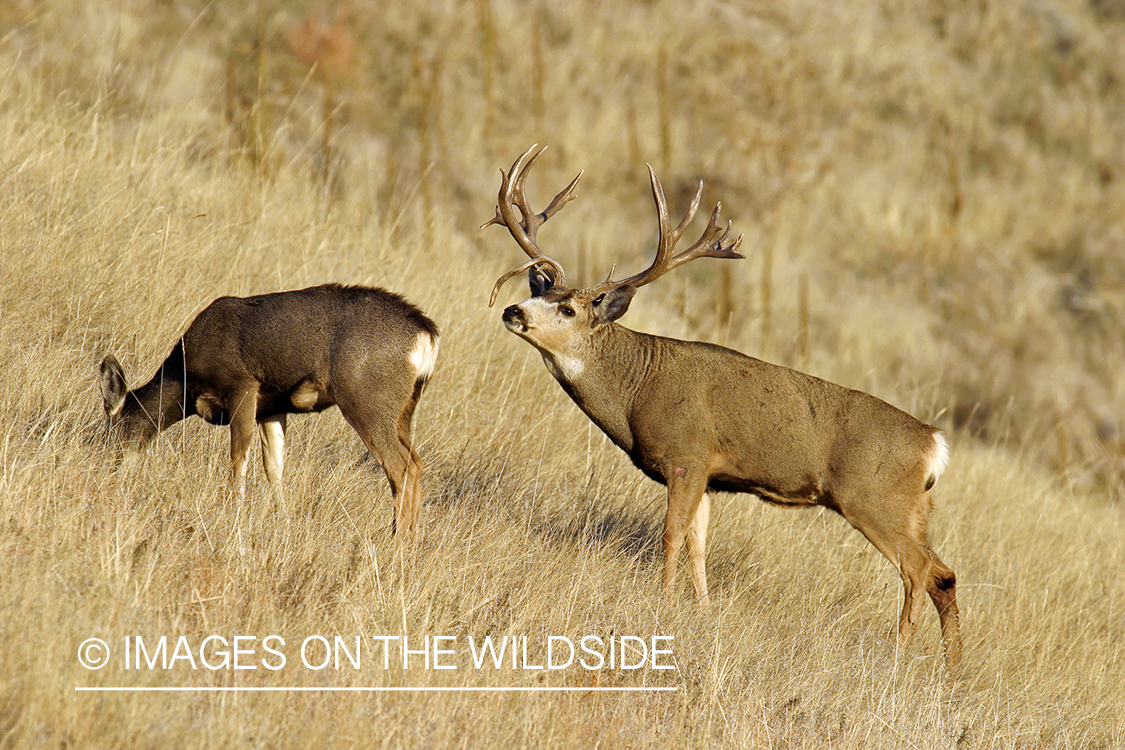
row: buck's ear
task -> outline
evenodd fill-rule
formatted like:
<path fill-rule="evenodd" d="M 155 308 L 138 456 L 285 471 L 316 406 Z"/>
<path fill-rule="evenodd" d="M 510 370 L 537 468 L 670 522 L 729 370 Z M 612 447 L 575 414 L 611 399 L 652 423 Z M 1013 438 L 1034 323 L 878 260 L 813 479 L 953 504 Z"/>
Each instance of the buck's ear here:
<path fill-rule="evenodd" d="M 636 288 L 631 286 L 624 286 L 605 293 L 594 299 L 591 305 L 593 313 L 590 327 L 595 328 L 618 319 L 627 311 L 633 297 L 636 292 Z"/>
<path fill-rule="evenodd" d="M 554 286 L 556 279 L 553 271 L 548 267 L 533 266 L 529 271 L 529 284 L 531 293 L 533 297 L 537 297 L 541 296 Z"/>
<path fill-rule="evenodd" d="M 107 355 L 102 361 L 99 368 L 99 376 L 101 392 L 103 396 L 104 406 L 107 414 L 114 416 L 120 411 L 127 393 L 127 388 L 123 369 L 113 355 Z"/>

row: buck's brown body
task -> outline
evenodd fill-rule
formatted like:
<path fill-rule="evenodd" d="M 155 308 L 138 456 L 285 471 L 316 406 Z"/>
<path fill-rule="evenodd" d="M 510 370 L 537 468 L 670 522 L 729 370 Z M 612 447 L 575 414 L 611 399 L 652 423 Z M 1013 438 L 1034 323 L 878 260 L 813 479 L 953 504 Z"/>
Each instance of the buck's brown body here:
<path fill-rule="evenodd" d="M 499 279 L 493 293 L 517 271 L 529 269 L 532 298 L 504 309 L 504 325 L 539 350 L 549 370 L 580 408 L 649 476 L 669 488 L 663 539 L 665 591 L 671 594 L 679 551 L 686 541 L 695 591 L 702 602 L 709 602 L 704 559 L 710 504 L 707 491 L 747 492 L 781 505 L 822 505 L 840 513 L 898 568 L 905 588 L 899 631 L 905 641 L 913 632 L 919 594 L 928 593 L 939 613 L 948 665 L 956 670 L 961 650 L 954 574 L 927 545 L 926 526 L 932 503 L 930 491 L 948 461 L 947 447 L 941 432 L 875 397 L 709 343 L 681 341 L 632 331 L 614 322 L 626 311 L 636 289 L 681 264 L 699 257 L 739 258 L 740 237 L 730 242 L 720 231 L 717 207 L 702 238 L 689 249 L 673 255 L 673 248 L 695 213 L 700 193 L 677 228 L 671 227 L 661 186 L 649 169 L 660 221 L 660 242 L 653 266 L 637 275 L 586 289 L 568 288 L 561 265 L 539 252 L 535 234 L 539 226 L 570 200 L 577 178 L 541 213 L 532 212 L 523 194 L 526 175 L 538 155 L 532 147 L 504 174 L 494 223 L 504 224 L 532 260 Z"/>
<path fill-rule="evenodd" d="M 706 342 L 688 342 L 636 332 L 615 323 L 605 326 L 596 345 L 609 356 L 586 357 L 582 374 L 561 384 L 575 402 L 648 476 L 660 482 L 691 458 L 682 453 L 710 455 L 705 469 L 708 490 L 754 493 L 769 501 L 789 505 L 820 504 L 841 511 L 834 497 L 846 493 L 833 470 L 833 452 L 852 445 L 864 445 L 869 474 L 885 473 L 893 484 L 916 470 L 919 485 L 928 480 L 912 462 L 934 449 L 933 430 L 913 417 L 865 393 L 849 389 Z M 620 418 L 620 397 L 630 403 L 632 413 L 662 413 L 665 419 L 631 423 Z M 896 441 L 883 445 L 870 436 L 895 434 Z M 852 451 L 847 458 L 852 468 L 858 457 Z M 722 419 L 699 418 L 722 412 Z M 614 399 L 603 399 L 603 394 L 616 392 Z M 676 449 L 675 444 L 690 445 L 690 449 Z"/>
<path fill-rule="evenodd" d="M 161 430 L 194 414 L 213 424 L 231 425 L 232 477 L 242 492 L 249 448 L 255 425 L 259 427 L 267 476 L 280 493 L 286 416 L 295 413 L 318 412 L 336 405 L 383 467 L 396 500 L 396 528 L 413 538 L 420 504 L 421 461 L 412 448 L 411 427 L 413 411 L 436 362 L 438 331 L 433 322 L 404 298 L 381 289 L 332 284 L 243 298 L 223 297 L 215 300 L 194 319 L 151 381 L 133 391 L 126 391 L 124 372 L 111 355 L 101 363 L 102 391 L 112 433 L 127 452 L 138 452 Z"/>

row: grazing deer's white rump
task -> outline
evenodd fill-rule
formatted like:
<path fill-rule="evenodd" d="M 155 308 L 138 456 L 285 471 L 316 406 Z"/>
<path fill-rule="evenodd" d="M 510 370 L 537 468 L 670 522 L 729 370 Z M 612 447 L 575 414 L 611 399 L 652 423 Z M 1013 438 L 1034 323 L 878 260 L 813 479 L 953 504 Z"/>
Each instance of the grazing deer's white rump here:
<path fill-rule="evenodd" d="M 491 306 L 503 282 L 528 270 L 532 298 L 503 310 L 504 326 L 534 346 L 569 396 L 645 474 L 669 488 L 663 539 L 665 592 L 672 592 L 679 550 L 686 542 L 695 592 L 702 602 L 709 602 L 704 561 L 711 491 L 750 492 L 770 502 L 789 505 L 820 505 L 836 510 L 896 566 L 904 584 L 904 602 L 898 629 L 904 642 L 912 634 L 922 591 L 928 593 L 940 615 L 947 665 L 956 670 L 961 649 L 954 574 L 927 545 L 926 522 L 932 503 L 930 490 L 948 463 L 948 445 L 939 431 L 875 397 L 712 344 L 677 340 L 636 332 L 618 325 L 637 289 L 682 264 L 701 257 L 737 258 L 741 237 L 729 239 L 730 228 L 720 226 L 718 205 L 698 242 L 677 254 L 674 250 L 698 208 L 702 183 L 684 219 L 673 228 L 660 182 L 650 167 L 650 180 L 660 222 L 656 257 L 648 269 L 625 279 L 582 289 L 568 287 L 562 265 L 538 249 L 537 229 L 573 198 L 578 176 L 539 213 L 531 209 L 524 194 L 527 175 L 540 153 L 533 145 L 503 174 L 495 217 L 484 225 L 503 224 L 531 260 L 500 277 L 492 290 Z"/>
<path fill-rule="evenodd" d="M 230 425 L 232 477 L 240 494 L 244 491 L 247 455 L 255 424 L 259 429 L 266 475 L 280 496 L 287 414 L 318 412 L 335 405 L 383 467 L 395 498 L 395 528 L 408 543 L 414 540 L 421 501 L 421 461 L 412 448 L 411 426 L 414 410 L 435 365 L 439 339 L 436 325 L 412 304 L 396 294 L 377 288 L 329 284 L 305 289 L 242 298 L 224 297 L 215 300 L 194 319 L 154 377 L 146 384 L 129 392 L 122 368 L 111 354 L 100 365 L 101 386 L 111 437 L 127 454 L 135 454 L 166 427 L 194 414 L 213 424 Z"/>
<path fill-rule="evenodd" d="M 408 360 L 414 369 L 416 377 L 427 380 L 432 376 L 436 363 L 438 348 L 438 340 L 436 336 L 427 331 L 419 331 L 414 347 L 408 356 Z"/>

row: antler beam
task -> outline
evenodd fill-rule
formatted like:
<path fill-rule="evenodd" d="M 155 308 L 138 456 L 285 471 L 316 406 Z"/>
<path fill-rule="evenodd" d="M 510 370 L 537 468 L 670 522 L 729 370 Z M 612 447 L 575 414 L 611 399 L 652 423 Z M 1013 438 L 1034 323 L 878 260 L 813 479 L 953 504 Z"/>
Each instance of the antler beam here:
<path fill-rule="evenodd" d="M 564 189 L 557 194 L 542 212 L 536 214 L 529 206 L 525 193 L 525 186 L 528 173 L 546 147 L 538 148 L 538 144 L 534 144 L 515 161 L 508 172 L 501 169 L 502 181 L 498 196 L 495 216 L 489 221 L 481 225 L 481 229 L 494 224 L 505 225 L 514 239 L 529 257 L 530 261 L 500 277 L 494 286 L 488 306 L 493 306 L 500 287 L 509 279 L 533 266 L 544 264 L 552 267 L 556 273 L 555 285 L 565 286 L 565 273 L 560 263 L 542 253 L 537 244 L 538 228 L 575 197 L 573 191 L 583 173 L 579 173 Z M 516 215 L 517 208 L 520 216 Z"/>

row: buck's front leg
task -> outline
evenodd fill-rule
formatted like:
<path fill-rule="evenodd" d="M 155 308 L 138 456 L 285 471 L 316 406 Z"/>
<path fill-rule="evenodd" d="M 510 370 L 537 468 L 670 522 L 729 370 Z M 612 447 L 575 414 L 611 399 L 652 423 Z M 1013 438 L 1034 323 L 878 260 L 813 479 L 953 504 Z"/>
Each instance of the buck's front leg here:
<path fill-rule="evenodd" d="M 248 453 L 256 425 L 257 397 L 257 383 L 248 383 L 240 386 L 229 396 L 228 409 L 231 415 L 230 425 L 231 437 L 230 449 L 231 461 L 231 483 L 240 500 L 245 499 L 245 487 Z"/>
<path fill-rule="evenodd" d="M 707 530 L 710 516 L 710 500 L 708 495 L 704 492 L 698 505 L 686 538 L 689 560 L 691 568 L 692 580 L 697 599 L 701 605 L 710 605 L 710 600 L 706 581 L 705 558 Z"/>
<path fill-rule="evenodd" d="M 687 541 L 693 584 L 697 598 L 701 604 L 709 604 L 705 568 L 706 531 L 709 518 L 709 501 L 705 495 L 707 476 L 702 468 L 677 465 L 671 467 L 667 478 L 668 500 L 663 537 L 664 557 L 664 591 L 666 599 L 670 601 L 673 596 L 678 554 L 682 546 Z"/>

